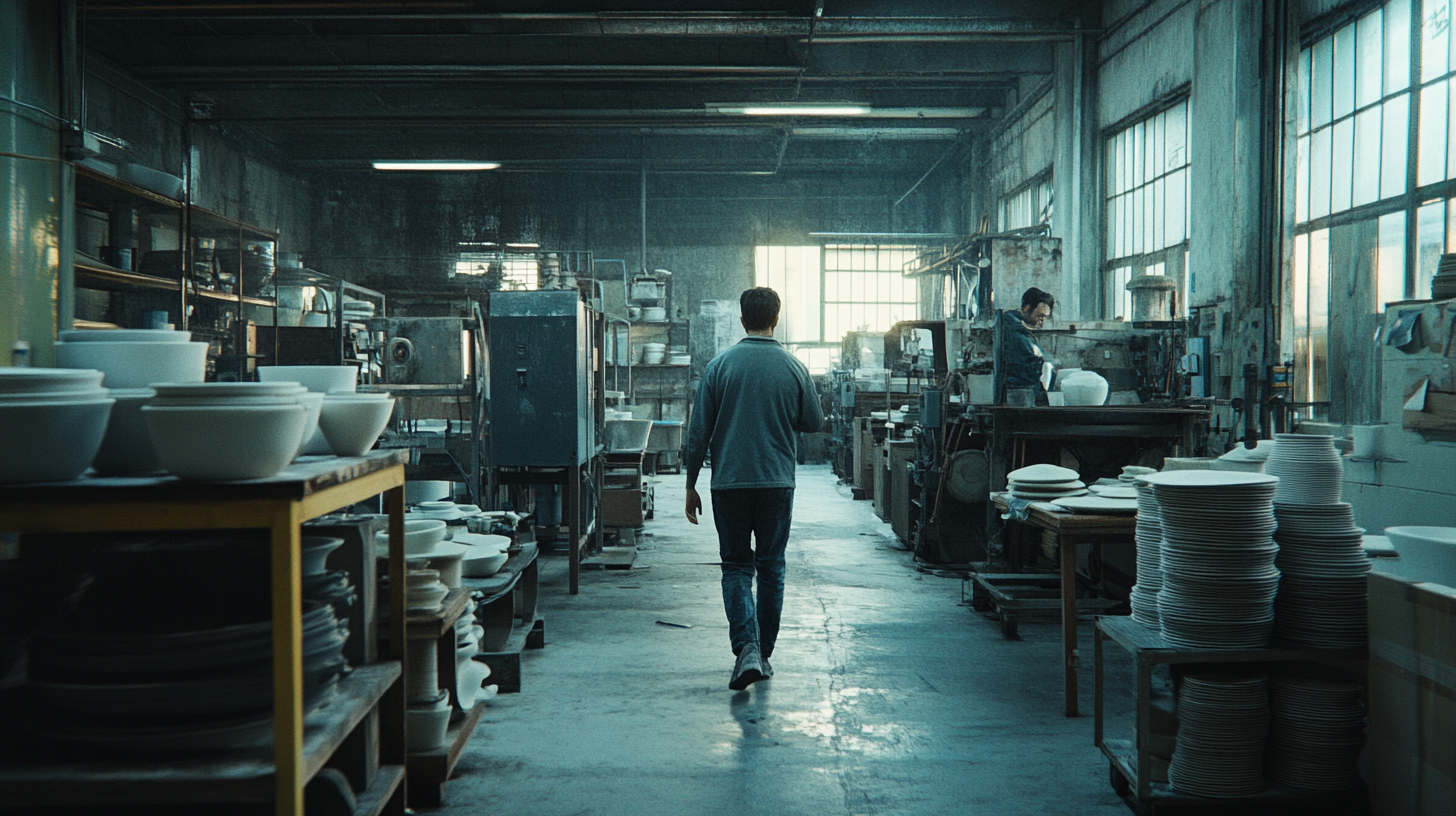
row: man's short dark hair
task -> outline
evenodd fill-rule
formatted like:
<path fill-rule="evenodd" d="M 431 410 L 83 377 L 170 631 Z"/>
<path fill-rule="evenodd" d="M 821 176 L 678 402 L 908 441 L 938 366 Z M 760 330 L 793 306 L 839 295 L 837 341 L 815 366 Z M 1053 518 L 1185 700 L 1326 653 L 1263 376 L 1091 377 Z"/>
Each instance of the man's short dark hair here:
<path fill-rule="evenodd" d="M 1021 310 L 1034 309 L 1040 304 L 1046 304 L 1049 311 L 1054 309 L 1056 304 L 1054 296 L 1036 287 L 1031 287 L 1023 294 L 1021 305 Z"/>
<path fill-rule="evenodd" d="M 780 298 L 773 289 L 766 287 L 756 287 L 744 291 L 740 298 L 740 308 L 745 328 L 750 331 L 763 331 L 775 325 L 780 311 Z"/>

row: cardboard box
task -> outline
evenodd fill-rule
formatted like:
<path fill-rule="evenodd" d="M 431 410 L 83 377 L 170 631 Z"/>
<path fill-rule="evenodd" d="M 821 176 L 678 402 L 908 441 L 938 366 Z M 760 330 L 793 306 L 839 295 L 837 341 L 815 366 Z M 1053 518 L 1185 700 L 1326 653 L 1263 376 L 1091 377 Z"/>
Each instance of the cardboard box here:
<path fill-rule="evenodd" d="M 1372 806 L 1376 816 L 1448 816 L 1456 813 L 1456 589 L 1440 585 L 1416 582 L 1381 573 L 1371 573 L 1368 578 L 1370 639 L 1369 688 L 1369 742 L 1367 750 Z"/>
<path fill-rule="evenodd" d="M 639 489 L 625 488 L 627 489 L 606 489 L 602 491 L 603 525 L 609 528 L 620 527 L 637 528 L 642 527 L 645 521 L 644 512 L 644 493 Z"/>

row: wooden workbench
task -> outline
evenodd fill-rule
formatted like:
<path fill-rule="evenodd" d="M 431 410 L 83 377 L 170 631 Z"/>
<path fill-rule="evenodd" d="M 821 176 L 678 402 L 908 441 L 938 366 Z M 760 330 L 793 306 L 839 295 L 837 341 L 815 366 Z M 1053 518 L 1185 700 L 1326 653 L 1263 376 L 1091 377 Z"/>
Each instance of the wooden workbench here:
<path fill-rule="evenodd" d="M 1066 717 L 1078 717 L 1078 700 L 1077 673 L 1080 666 L 1077 630 L 1076 577 L 1076 547 L 1096 543 L 1134 545 L 1136 515 L 1091 515 L 1058 511 L 1048 502 L 1033 502 L 1024 523 L 1048 532 L 1056 538 L 1060 575 L 1065 707 Z M 1004 493 L 992 494 L 992 502 L 997 511 L 1004 512 L 1009 508 L 1009 496 Z"/>
<path fill-rule="evenodd" d="M 131 759 L 67 766 L 9 767 L 0 772 L 0 801 L 38 806 L 183 803 L 197 805 L 271 800 L 278 815 L 303 814 L 303 787 L 375 704 L 380 713 L 379 777 L 363 797 L 381 809 L 403 814 L 405 743 L 404 638 L 405 592 L 391 593 L 392 635 L 389 662 L 358 668 L 343 685 L 347 699 L 309 717 L 302 704 L 301 523 L 384 493 L 389 518 L 389 558 L 391 575 L 404 575 L 403 519 L 405 451 L 375 451 L 360 457 L 304 457 L 272 478 L 224 483 L 185 482 L 171 476 L 82 478 L 68 482 L 0 487 L 0 530 L 22 533 L 53 533 L 261 528 L 271 530 L 274 691 L 273 755 L 271 761 L 194 759 L 160 763 Z"/>

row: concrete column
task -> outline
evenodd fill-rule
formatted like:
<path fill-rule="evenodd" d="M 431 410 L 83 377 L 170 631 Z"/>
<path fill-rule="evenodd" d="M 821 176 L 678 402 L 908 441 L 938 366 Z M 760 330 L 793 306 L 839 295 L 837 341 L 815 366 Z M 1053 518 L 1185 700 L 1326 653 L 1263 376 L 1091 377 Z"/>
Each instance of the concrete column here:
<path fill-rule="evenodd" d="M 61 115 L 58 4 L 36 0 L 3 0 L 0 4 L 0 96 L 36 107 L 39 111 L 0 99 L 0 365 L 9 365 L 9 350 L 18 339 L 31 343 L 33 366 L 54 365 L 53 344 L 61 314 L 61 294 L 69 291 L 69 269 L 62 283 L 62 253 L 62 233 L 70 221 L 65 212 L 71 199 L 69 170 L 61 161 L 61 122 L 41 111 Z"/>

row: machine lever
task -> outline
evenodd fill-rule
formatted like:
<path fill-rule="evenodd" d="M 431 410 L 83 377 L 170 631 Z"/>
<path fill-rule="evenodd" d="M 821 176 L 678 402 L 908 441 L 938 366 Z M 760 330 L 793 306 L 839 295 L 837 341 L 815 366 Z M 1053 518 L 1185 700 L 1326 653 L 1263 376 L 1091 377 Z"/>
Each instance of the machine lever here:
<path fill-rule="evenodd" d="M 518 379 L 518 387 L 524 390 L 527 386 L 527 373 L 528 369 L 524 368 L 517 368 L 516 372 Z"/>

